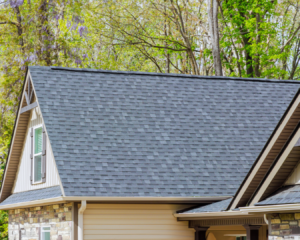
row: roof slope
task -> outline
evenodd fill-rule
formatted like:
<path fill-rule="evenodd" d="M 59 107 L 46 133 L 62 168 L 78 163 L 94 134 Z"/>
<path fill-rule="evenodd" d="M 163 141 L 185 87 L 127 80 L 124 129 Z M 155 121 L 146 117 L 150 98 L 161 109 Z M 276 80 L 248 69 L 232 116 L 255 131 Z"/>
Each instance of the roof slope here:
<path fill-rule="evenodd" d="M 284 204 L 289 204 L 300 203 L 300 185 L 290 185 L 288 186 L 284 186 L 279 189 L 274 193 L 273 194 L 262 201 L 255 204 L 255 206 L 271 205 Z"/>
<path fill-rule="evenodd" d="M 182 211 L 181 213 L 193 213 L 210 212 L 218 212 L 225 211 L 228 207 L 232 199 L 233 198 L 229 198 L 229 199 L 224 200 L 210 204 L 196 208 L 191 209 L 186 211 Z"/>
<path fill-rule="evenodd" d="M 60 186 L 55 186 L 53 187 L 52 187 L 41 189 L 34 190 L 16 193 L 15 193 L 11 195 L 2 202 L 1 202 L 0 206 L 11 204 L 19 203 L 24 202 L 28 202 L 38 200 L 51 198 L 63 196 L 62 195 Z"/>
<path fill-rule="evenodd" d="M 195 76 L 85 70 L 43 67 L 29 67 L 30 71 L 57 165 L 66 196 L 165 196 L 170 197 L 181 196 L 233 196 L 262 149 L 299 87 L 298 82 L 294 81 L 260 80 L 241 80 L 229 78 L 212 78 Z"/>

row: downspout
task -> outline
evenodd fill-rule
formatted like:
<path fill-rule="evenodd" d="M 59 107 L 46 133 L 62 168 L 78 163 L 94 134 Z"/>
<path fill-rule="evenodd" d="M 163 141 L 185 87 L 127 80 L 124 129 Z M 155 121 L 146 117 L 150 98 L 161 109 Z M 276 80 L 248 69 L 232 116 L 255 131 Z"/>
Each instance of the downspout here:
<path fill-rule="evenodd" d="M 264 214 L 264 220 L 267 225 L 269 225 L 269 223 L 267 219 L 266 214 Z"/>
<path fill-rule="evenodd" d="M 79 210 L 78 211 L 78 240 L 83 240 L 83 214 L 86 208 L 87 202 L 86 204 L 86 200 L 82 200 L 81 202 L 81 206 Z"/>

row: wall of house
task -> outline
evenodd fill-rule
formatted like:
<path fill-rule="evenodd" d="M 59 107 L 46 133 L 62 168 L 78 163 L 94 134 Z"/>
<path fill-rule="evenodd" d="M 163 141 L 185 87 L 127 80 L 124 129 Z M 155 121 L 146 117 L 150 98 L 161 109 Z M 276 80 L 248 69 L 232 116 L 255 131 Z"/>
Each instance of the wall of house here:
<path fill-rule="evenodd" d="M 14 193 L 32 190 L 44 188 L 53 186 L 60 185 L 59 178 L 54 158 L 52 154 L 51 145 L 49 139 L 47 139 L 47 143 L 46 152 L 47 156 L 46 165 L 46 181 L 47 182 L 33 185 L 32 186 L 30 181 L 31 163 L 30 155 L 31 151 L 31 144 L 30 129 L 33 127 L 44 124 L 37 108 L 32 111 L 31 118 L 29 122 L 25 140 L 17 173 L 15 183 L 13 188 L 12 193 Z"/>
<path fill-rule="evenodd" d="M 18 240 L 20 239 L 25 240 L 34 239 L 38 240 L 42 238 L 40 238 L 40 227 L 50 227 L 50 240 L 72 240 L 73 236 L 73 221 L 72 217 L 73 207 L 72 203 L 67 203 L 65 204 L 53 205 L 47 206 L 27 208 L 21 209 L 9 210 L 9 223 L 8 228 L 9 240 Z"/>
<path fill-rule="evenodd" d="M 87 207 L 84 213 L 84 240 L 91 240 L 102 239 L 100 240 L 110 239 L 119 240 L 124 239 L 128 240 L 157 239 L 172 240 L 176 239 L 181 240 L 194 240 L 194 229 L 189 228 L 187 220 L 183 222 L 177 221 L 173 214 L 177 210 L 186 208 L 190 206 L 177 205 L 147 204 L 87 204 Z"/>
<path fill-rule="evenodd" d="M 280 240 L 283 238 L 290 238 L 294 236 L 298 239 L 300 235 L 300 212 L 298 213 L 276 213 L 270 214 L 268 215 L 269 225 L 269 240 Z"/>

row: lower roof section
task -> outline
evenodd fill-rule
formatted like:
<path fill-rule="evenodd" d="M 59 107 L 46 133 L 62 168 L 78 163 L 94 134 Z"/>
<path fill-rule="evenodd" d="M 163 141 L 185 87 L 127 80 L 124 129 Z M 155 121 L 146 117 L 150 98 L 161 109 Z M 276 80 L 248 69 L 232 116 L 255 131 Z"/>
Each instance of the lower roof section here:
<path fill-rule="evenodd" d="M 2 202 L 1 202 L 0 206 L 2 206 L 20 203 L 25 202 L 35 201 L 39 200 L 48 199 L 59 197 L 63 196 L 62 195 L 61 189 L 60 186 L 53 186 L 55 187 L 51 187 L 42 189 L 35 190 L 22 192 L 16 193 L 15 193 L 11 195 Z"/>
<path fill-rule="evenodd" d="M 203 206 L 196 208 L 192 209 L 182 212 L 183 213 L 193 213 L 210 212 L 218 212 L 225 211 L 228 207 L 232 199 L 233 198 L 228 198 L 228 199 L 217 202 Z"/>
<path fill-rule="evenodd" d="M 284 186 L 279 189 L 274 193 L 273 194 L 262 201 L 259 202 L 254 205 L 257 206 L 272 205 L 287 204 L 291 204 L 300 203 L 300 185 L 291 185 L 287 186 Z"/>

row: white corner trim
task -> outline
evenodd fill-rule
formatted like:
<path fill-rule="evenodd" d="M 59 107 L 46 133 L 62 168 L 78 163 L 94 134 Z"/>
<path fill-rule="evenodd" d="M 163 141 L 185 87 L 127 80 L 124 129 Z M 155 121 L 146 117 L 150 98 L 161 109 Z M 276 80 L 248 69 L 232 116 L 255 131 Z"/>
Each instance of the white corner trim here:
<path fill-rule="evenodd" d="M 81 206 L 79 210 L 78 211 L 78 240 L 83 240 L 83 214 L 87 206 L 86 200 L 82 200 L 81 202 Z"/>
<path fill-rule="evenodd" d="M 261 156 L 245 182 L 242 187 L 235 199 L 231 207 L 231 209 L 235 209 L 236 208 L 238 203 L 247 189 L 250 184 L 255 176 L 257 172 L 260 168 L 262 164 L 280 135 L 282 131 L 286 125 L 288 121 L 296 109 L 300 102 L 300 96 L 297 96 L 296 100 L 295 101 L 289 110 L 287 114 L 277 130 L 273 136 L 271 140 Z"/>
<path fill-rule="evenodd" d="M 300 136 L 300 128 L 298 128 L 296 133 L 284 151 L 275 165 L 271 172 L 268 176 L 266 180 L 265 180 L 253 199 L 249 205 L 250 206 L 255 206 L 253 205 L 260 201 L 261 198 L 267 188 L 273 179 L 276 175 L 278 171 L 281 167 L 282 165 L 285 161 L 289 154 L 292 150 L 295 144 L 298 140 Z"/>

